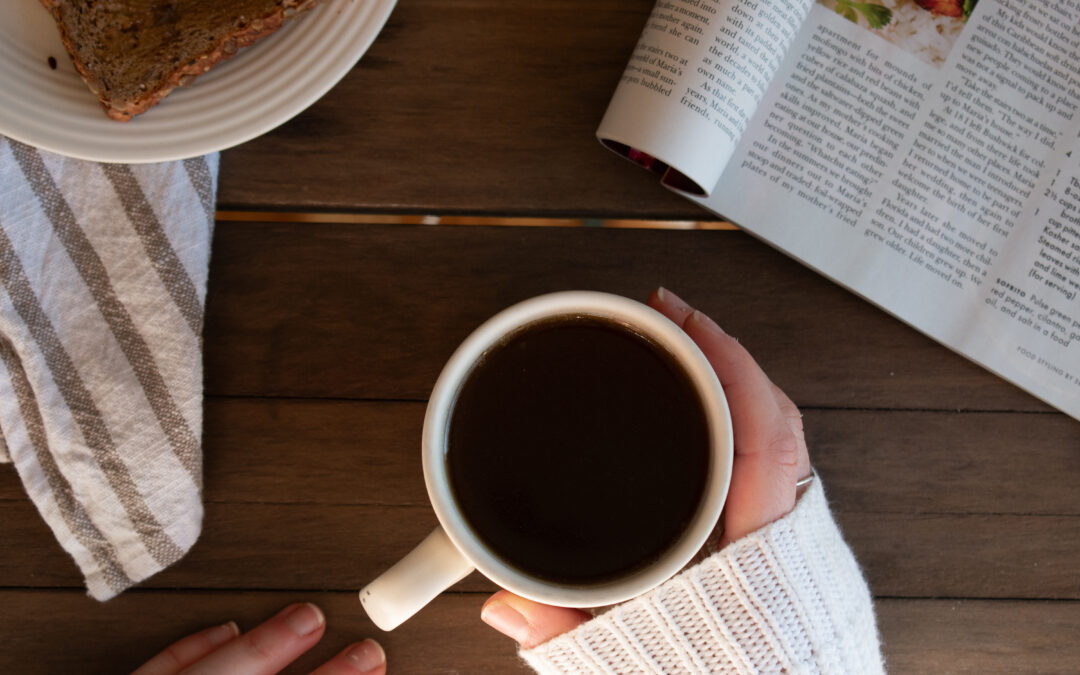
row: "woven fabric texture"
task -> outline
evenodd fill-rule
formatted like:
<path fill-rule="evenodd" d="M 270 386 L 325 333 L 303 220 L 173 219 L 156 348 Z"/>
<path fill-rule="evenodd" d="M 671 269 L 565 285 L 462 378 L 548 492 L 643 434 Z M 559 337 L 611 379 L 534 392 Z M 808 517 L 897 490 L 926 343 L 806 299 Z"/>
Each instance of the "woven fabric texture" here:
<path fill-rule="evenodd" d="M 75 560 L 93 597 L 105 600 L 182 558 L 199 536 L 202 518 L 202 330 L 218 161 L 217 155 L 167 163 L 133 166 L 90 162 L 61 157 L 0 136 L 0 426 L 5 448 L 0 459 L 13 462 L 28 494 L 62 546 Z"/>

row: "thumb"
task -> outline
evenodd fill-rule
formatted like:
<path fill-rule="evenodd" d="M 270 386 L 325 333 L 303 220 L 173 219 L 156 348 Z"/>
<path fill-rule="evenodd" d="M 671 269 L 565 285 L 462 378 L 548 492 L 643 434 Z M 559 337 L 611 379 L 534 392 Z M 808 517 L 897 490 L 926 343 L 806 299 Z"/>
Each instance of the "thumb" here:
<path fill-rule="evenodd" d="M 547 605 L 525 599 L 504 590 L 496 593 L 484 604 L 481 614 L 482 620 L 493 628 L 517 641 L 521 647 L 528 649 L 543 643 L 572 629 L 591 618 L 589 614 L 581 610 Z"/>

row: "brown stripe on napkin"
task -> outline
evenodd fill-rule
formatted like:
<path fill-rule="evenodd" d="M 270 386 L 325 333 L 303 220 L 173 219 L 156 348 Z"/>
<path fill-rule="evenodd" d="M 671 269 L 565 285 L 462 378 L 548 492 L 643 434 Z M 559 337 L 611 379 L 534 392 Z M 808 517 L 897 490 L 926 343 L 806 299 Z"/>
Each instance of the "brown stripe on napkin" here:
<path fill-rule="evenodd" d="M 0 459 L 13 463 L 31 500 L 82 571 L 91 596 L 105 600 L 178 561 L 198 539 L 202 520 L 202 333 L 218 156 L 147 165 L 107 165 L 61 157 L 0 136 L 0 432 L 8 450 Z"/>
<path fill-rule="evenodd" d="M 89 447 L 150 554 L 162 565 L 168 565 L 180 558 L 184 553 L 163 531 L 159 523 L 142 498 L 123 460 L 119 456 L 98 407 L 44 313 L 0 222 L 0 281 L 7 290 L 17 312 L 28 328 L 39 350 L 44 356 L 48 368 L 84 437 L 88 440 Z"/>
<path fill-rule="evenodd" d="M 203 309 L 199 302 L 193 283 L 173 249 L 143 191 L 129 166 L 116 164 L 105 164 L 102 168 L 115 189 L 128 216 L 142 240 L 144 246 L 159 276 L 195 335 L 201 335 L 202 327 Z"/>
<path fill-rule="evenodd" d="M 132 581 L 122 569 L 115 550 L 90 518 L 86 510 L 74 496 L 70 484 L 64 476 L 48 448 L 47 435 L 35 395 L 10 341 L 0 335 L 0 358 L 8 372 L 35 456 L 45 476 L 64 522 L 101 568 L 103 577 L 111 590 L 117 593 L 132 585 Z"/>
<path fill-rule="evenodd" d="M 97 304 L 128 359 L 163 429 L 168 436 L 179 459 L 195 480 L 201 485 L 201 453 L 199 443 L 176 406 L 147 346 L 125 307 L 116 296 L 103 263 L 77 222 L 68 204 L 47 171 L 38 152 L 32 147 L 16 143 L 13 146 L 14 154 L 31 186 L 38 197 L 56 233 L 92 294 Z"/>
<path fill-rule="evenodd" d="M 214 193 L 216 184 L 206 157 L 201 156 L 183 160 L 183 165 L 195 190 L 198 195 L 208 222 L 213 225 L 215 218 L 215 204 Z"/>

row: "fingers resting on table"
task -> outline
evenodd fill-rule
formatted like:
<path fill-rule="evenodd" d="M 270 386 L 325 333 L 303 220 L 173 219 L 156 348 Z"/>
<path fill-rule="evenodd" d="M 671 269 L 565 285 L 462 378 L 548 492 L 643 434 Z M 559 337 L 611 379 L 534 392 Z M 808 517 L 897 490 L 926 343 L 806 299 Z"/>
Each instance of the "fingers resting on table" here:
<path fill-rule="evenodd" d="M 309 603 L 300 603 L 286 607 L 273 617 L 243 635 L 234 622 L 209 628 L 179 640 L 135 671 L 134 675 L 213 675 L 225 673 L 232 675 L 260 675 L 278 672 L 317 643 L 325 631 L 325 617 L 319 608 Z M 380 646 L 372 640 L 366 640 L 351 645 L 314 671 L 314 675 L 382 675 L 385 671 L 385 656 Z"/>

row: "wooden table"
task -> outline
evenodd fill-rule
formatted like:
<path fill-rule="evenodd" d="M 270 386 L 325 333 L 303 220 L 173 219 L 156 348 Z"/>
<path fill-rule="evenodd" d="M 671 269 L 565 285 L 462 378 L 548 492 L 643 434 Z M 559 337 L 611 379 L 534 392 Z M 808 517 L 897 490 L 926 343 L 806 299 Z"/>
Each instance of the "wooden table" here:
<path fill-rule="evenodd" d="M 454 214 L 489 223 L 492 217 L 711 219 L 696 207 L 664 191 L 647 175 L 602 150 L 591 136 L 653 0 L 574 2 L 401 0 L 385 31 L 358 67 L 317 105 L 273 133 L 223 154 L 206 321 L 205 518 L 203 537 L 181 563 L 103 606 L 85 597 L 79 575 L 31 505 L 11 467 L 0 467 L 0 672 L 126 672 L 183 633 L 232 618 L 249 627 L 289 601 L 311 599 L 325 607 L 330 627 L 320 646 L 296 665 L 303 672 L 352 640 L 374 635 L 387 647 L 393 673 L 523 671 L 511 643 L 479 622 L 479 607 L 494 586 L 473 574 L 393 634 L 381 634 L 366 620 L 354 592 L 411 548 L 436 522 L 425 496 L 419 462 L 419 436 L 425 400 L 442 364 L 459 341 L 483 319 L 512 302 L 546 291 L 585 287 L 642 298 L 659 283 L 674 289 L 736 334 L 805 413 L 810 450 L 842 527 L 869 579 L 892 672 L 1077 672 L 1080 651 L 1080 425 L 740 232 L 583 228 L 403 225 L 392 222 L 404 214 Z M 247 222 L 235 220 L 234 211 L 378 214 L 366 222 Z"/>

